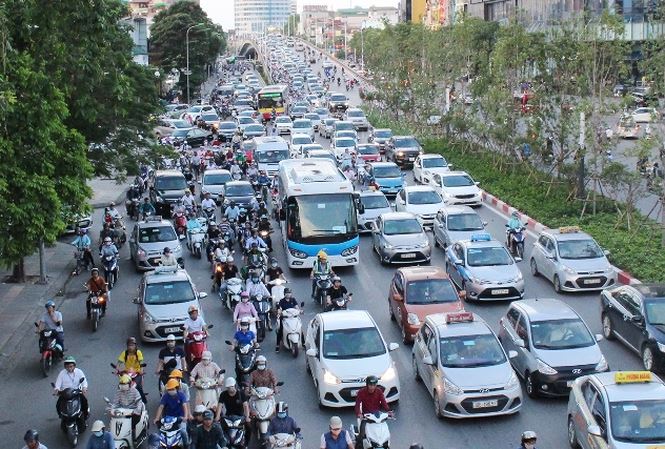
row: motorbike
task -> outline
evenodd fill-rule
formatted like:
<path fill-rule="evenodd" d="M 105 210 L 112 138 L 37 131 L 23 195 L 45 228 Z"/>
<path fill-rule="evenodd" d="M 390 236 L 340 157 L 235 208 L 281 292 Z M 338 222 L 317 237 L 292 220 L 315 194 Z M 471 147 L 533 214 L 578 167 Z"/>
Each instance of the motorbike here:
<path fill-rule="evenodd" d="M 137 198 L 131 200 L 127 200 L 125 203 L 126 213 L 128 217 L 135 221 L 138 221 L 139 217 L 140 200 Z"/>
<path fill-rule="evenodd" d="M 49 374 L 54 362 L 63 357 L 63 348 L 57 343 L 56 336 L 56 332 L 50 329 L 44 329 L 39 332 L 39 350 L 41 355 L 40 362 L 41 369 L 44 377 L 48 377 Z M 40 327 L 38 323 L 34 323 L 36 327 Z"/>
<path fill-rule="evenodd" d="M 267 263 L 265 254 L 266 248 L 259 248 L 260 254 L 253 253 L 248 256 L 247 264 L 249 268 L 249 273 L 254 273 L 258 275 L 260 279 L 264 279 L 265 275 Z"/>
<path fill-rule="evenodd" d="M 350 292 L 348 295 L 337 298 L 333 300 L 331 299 L 330 303 L 326 305 L 325 312 L 340 310 L 347 310 L 349 304 L 352 300 L 352 295 Z"/>
<path fill-rule="evenodd" d="M 272 251 L 273 247 L 272 246 L 272 242 L 270 234 L 274 231 L 271 230 L 261 230 L 260 232 L 259 230 L 259 235 L 267 245 L 269 251 Z"/>
<path fill-rule="evenodd" d="M 181 419 L 173 416 L 166 416 L 161 419 L 159 424 L 160 448 L 165 449 L 184 449 L 185 445 L 180 430 L 180 425 Z"/>
<path fill-rule="evenodd" d="M 229 311 L 235 310 L 235 306 L 240 302 L 240 295 L 243 289 L 243 283 L 241 279 L 236 277 L 237 278 L 232 278 L 226 281 L 226 306 Z"/>
<path fill-rule="evenodd" d="M 123 223 L 121 218 L 116 218 L 111 221 L 110 226 L 111 229 L 115 230 L 117 237 L 114 243 L 119 251 L 126 242 L 126 236 L 125 227 Z"/>
<path fill-rule="evenodd" d="M 302 323 L 300 315 L 304 312 L 302 309 L 291 308 L 282 311 L 282 324 L 283 328 L 281 345 L 283 346 L 291 352 L 293 357 L 297 358 L 300 348 L 304 344 L 304 340 L 302 332 Z M 304 301 L 301 305 L 301 308 L 304 307 Z"/>
<path fill-rule="evenodd" d="M 114 369 L 113 374 L 119 378 L 124 375 L 128 375 L 131 380 L 131 385 L 137 388 L 141 393 L 143 390 L 143 386 L 142 382 L 143 382 L 141 373 L 133 370 L 119 370 L 116 364 L 110 362 L 110 366 Z M 141 368 L 144 368 L 148 365 L 145 363 L 140 363 Z"/>
<path fill-rule="evenodd" d="M 391 418 L 391 414 L 384 412 L 377 412 L 375 413 L 368 413 L 364 414 L 362 420 L 366 422 L 364 430 L 365 435 L 358 449 L 368 449 L 379 448 L 390 449 L 390 432 L 386 421 Z M 359 436 L 359 427 L 351 426 L 351 430 L 357 440 Z"/>
<path fill-rule="evenodd" d="M 256 331 L 257 341 L 260 342 L 265 339 L 266 329 L 272 330 L 272 322 L 270 318 L 270 314 L 272 306 L 270 297 L 265 297 L 262 295 L 257 295 L 252 298 L 253 303 L 258 314 L 258 319 L 256 323 Z"/>
<path fill-rule="evenodd" d="M 116 449 L 136 449 L 142 446 L 147 439 L 148 435 L 148 428 L 149 424 L 147 411 L 144 407 L 138 423 L 133 432 L 132 425 L 132 421 L 133 409 L 119 407 L 109 409 L 110 419 L 108 428 L 112 435 L 115 442 Z M 111 405 L 111 401 L 104 396 L 105 403 Z"/>
<path fill-rule="evenodd" d="M 284 297 L 285 284 L 289 281 L 279 278 L 268 282 L 269 290 L 271 294 L 272 301 L 271 314 L 272 321 L 276 320 L 276 313 L 279 303 Z"/>
<path fill-rule="evenodd" d="M 79 435 L 85 431 L 87 425 L 82 408 L 81 396 L 83 393 L 80 388 L 67 388 L 59 393 L 63 400 L 61 410 L 57 410 L 61 421 L 61 429 L 67 436 L 67 438 L 72 447 L 77 447 Z M 84 382 L 84 378 L 81 378 L 80 383 Z M 55 388 L 55 384 L 51 383 L 52 387 Z"/>
<path fill-rule="evenodd" d="M 180 240 L 186 239 L 187 227 L 187 220 L 183 213 L 176 213 L 175 226 L 176 232 Z"/>
<path fill-rule="evenodd" d="M 227 449 L 246 449 L 247 445 L 246 437 L 245 420 L 243 416 L 232 415 L 230 416 L 223 416 L 221 419 L 221 426 L 224 431 L 227 443 Z"/>
<path fill-rule="evenodd" d="M 187 246 L 191 253 L 196 257 L 200 259 L 202 256 L 202 249 L 205 243 L 206 231 L 202 226 L 201 228 L 196 228 L 192 230 L 187 230 Z"/>
<path fill-rule="evenodd" d="M 89 292 L 90 310 L 90 320 L 93 333 L 97 331 L 102 315 L 102 310 L 107 299 L 106 294 L 98 294 L 93 292 Z"/>
<path fill-rule="evenodd" d="M 206 251 L 208 260 L 212 265 L 216 259 L 216 251 L 221 245 L 222 240 L 219 238 L 213 238 L 208 241 L 206 248 Z"/>
<path fill-rule="evenodd" d="M 208 351 L 206 342 L 207 338 L 206 332 L 201 331 L 196 331 L 188 334 L 185 346 L 185 353 L 188 366 L 190 370 L 200 362 L 204 351 Z M 214 326 L 212 325 L 208 325 L 208 330 Z"/>
<path fill-rule="evenodd" d="M 257 430 L 257 438 L 259 442 L 259 446 L 263 448 L 267 447 L 268 443 L 268 428 L 270 421 L 274 414 L 276 405 L 274 396 L 274 392 L 271 388 L 265 387 L 251 388 L 251 395 L 249 403 L 255 423 L 255 427 Z M 283 381 L 276 384 L 279 386 L 283 385 Z"/>
<path fill-rule="evenodd" d="M 316 286 L 314 300 L 318 302 L 324 309 L 326 305 L 326 298 L 328 297 L 330 288 L 332 287 L 332 278 L 330 274 L 318 274 L 315 276 Z"/>
<path fill-rule="evenodd" d="M 90 248 L 85 248 L 81 250 L 77 249 L 74 253 L 76 260 L 76 267 L 74 273 L 76 275 L 88 270 L 89 266 L 88 260 L 90 260 L 88 254 L 90 254 Z"/>
<path fill-rule="evenodd" d="M 203 208 L 202 214 L 203 218 L 204 218 L 208 221 L 215 221 L 215 213 L 216 211 L 214 207 L 208 207 L 204 209 Z"/>
<path fill-rule="evenodd" d="M 235 349 L 236 354 L 235 363 L 236 379 L 239 384 L 244 385 L 248 385 L 250 382 L 250 378 L 251 372 L 255 369 L 255 365 L 258 348 L 250 344 L 247 345 L 239 346 Z M 233 343 L 226 339 L 225 343 L 230 345 Z"/>
<path fill-rule="evenodd" d="M 517 261 L 522 261 L 524 253 L 525 235 L 526 228 L 522 226 L 518 229 L 506 229 L 507 246 L 511 253 Z"/>
<path fill-rule="evenodd" d="M 207 409 L 216 410 L 218 403 L 219 392 L 218 389 L 219 382 L 223 377 L 225 370 L 221 370 L 218 379 L 206 378 L 199 378 L 193 383 L 196 390 L 196 404 L 203 404 Z"/>
<path fill-rule="evenodd" d="M 300 438 L 293 434 L 285 433 L 278 433 L 273 435 L 274 441 L 271 448 L 278 449 L 283 449 L 287 448 L 292 449 L 301 449 L 302 443 Z"/>
<path fill-rule="evenodd" d="M 105 281 L 107 284 L 110 291 L 117 281 L 119 273 L 118 261 L 116 255 L 107 255 L 102 257 L 102 262 L 104 269 L 104 273 Z"/>

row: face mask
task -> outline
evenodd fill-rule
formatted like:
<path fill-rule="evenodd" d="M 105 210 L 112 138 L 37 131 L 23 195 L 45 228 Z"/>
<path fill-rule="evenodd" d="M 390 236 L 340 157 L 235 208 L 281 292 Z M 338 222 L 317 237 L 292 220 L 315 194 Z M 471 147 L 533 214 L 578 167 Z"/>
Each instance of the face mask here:
<path fill-rule="evenodd" d="M 97 437 L 102 437 L 103 435 L 103 431 L 97 431 L 92 433 Z"/>
<path fill-rule="evenodd" d="M 262 371 L 266 369 L 266 365 L 262 364 L 261 365 L 257 365 L 257 369 Z"/>
<path fill-rule="evenodd" d="M 177 390 L 167 390 L 167 393 L 172 396 L 178 395 L 177 394 Z"/>
<path fill-rule="evenodd" d="M 120 386 L 119 384 L 119 389 L 123 391 L 125 391 L 129 390 L 130 386 L 129 384 L 121 384 Z"/>
<path fill-rule="evenodd" d="M 211 362 L 210 360 L 202 360 L 203 365 L 208 366 Z"/>
<path fill-rule="evenodd" d="M 535 443 L 524 443 L 524 445 L 525 449 L 535 449 Z"/>
<path fill-rule="evenodd" d="M 278 418 L 286 418 L 287 414 L 286 412 L 281 412 L 277 413 Z"/>
<path fill-rule="evenodd" d="M 246 303 L 250 300 L 248 299 L 250 298 L 244 297 L 240 300 L 244 303 Z"/>

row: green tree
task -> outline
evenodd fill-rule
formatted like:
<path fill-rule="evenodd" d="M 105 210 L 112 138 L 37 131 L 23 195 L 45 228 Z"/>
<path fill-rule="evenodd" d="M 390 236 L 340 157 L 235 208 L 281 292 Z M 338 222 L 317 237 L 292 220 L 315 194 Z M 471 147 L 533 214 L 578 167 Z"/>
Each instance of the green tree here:
<path fill-rule="evenodd" d="M 287 23 L 283 27 L 283 35 L 288 36 L 296 36 L 298 33 L 298 28 L 300 21 L 300 14 L 291 14 L 287 19 Z"/>

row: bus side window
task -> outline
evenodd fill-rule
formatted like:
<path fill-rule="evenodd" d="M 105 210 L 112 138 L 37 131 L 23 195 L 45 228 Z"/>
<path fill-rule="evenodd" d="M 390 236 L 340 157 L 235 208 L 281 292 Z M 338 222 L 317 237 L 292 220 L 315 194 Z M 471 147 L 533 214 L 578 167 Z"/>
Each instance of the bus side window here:
<path fill-rule="evenodd" d="M 299 212 L 297 203 L 294 201 L 290 201 L 287 207 L 287 222 L 288 220 L 287 236 L 290 238 L 299 238 L 301 233 L 299 221 Z"/>

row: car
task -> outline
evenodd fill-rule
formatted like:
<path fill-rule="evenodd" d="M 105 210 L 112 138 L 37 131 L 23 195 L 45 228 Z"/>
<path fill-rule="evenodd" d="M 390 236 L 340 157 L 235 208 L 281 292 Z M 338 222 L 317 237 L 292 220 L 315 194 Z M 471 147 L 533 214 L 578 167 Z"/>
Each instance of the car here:
<path fill-rule="evenodd" d="M 321 158 L 328 159 L 332 161 L 336 164 L 338 164 L 338 161 L 334 154 L 329 150 L 321 149 L 306 149 L 308 150 L 303 149 L 306 158 Z M 310 147 L 314 145 L 313 143 L 312 145 L 306 145 L 303 147 Z"/>
<path fill-rule="evenodd" d="M 250 125 L 254 124 L 258 124 L 258 122 L 251 117 L 245 116 L 238 116 L 240 117 L 236 117 L 236 119 L 237 131 L 241 134 L 243 133 L 245 128 Z"/>
<path fill-rule="evenodd" d="M 197 118 L 204 113 L 209 112 L 215 112 L 214 107 L 210 105 L 194 105 L 181 114 L 181 119 L 186 120 L 191 124 L 194 123 Z"/>
<path fill-rule="evenodd" d="M 423 151 L 421 146 L 414 136 L 394 136 L 389 140 L 386 152 L 386 159 L 391 161 L 402 167 L 408 167 L 412 166 L 416 159 Z"/>
<path fill-rule="evenodd" d="M 233 121 L 224 121 L 220 123 L 218 129 L 218 135 L 223 138 L 224 141 L 230 141 L 234 137 L 237 132 L 237 124 Z"/>
<path fill-rule="evenodd" d="M 331 148 L 337 158 L 340 160 L 347 150 L 351 153 L 356 153 L 356 140 L 352 138 L 348 137 L 343 137 L 339 138 L 333 138 Z"/>
<path fill-rule="evenodd" d="M 316 113 L 306 113 L 304 117 L 305 119 L 309 119 L 315 132 L 318 132 L 321 121 L 321 117 Z"/>
<path fill-rule="evenodd" d="M 292 120 L 300 119 L 304 117 L 304 116 L 308 111 L 308 107 L 306 106 L 301 106 L 295 105 L 297 106 L 293 106 L 290 110 L 290 116 Z"/>
<path fill-rule="evenodd" d="M 354 126 L 352 122 L 343 120 L 337 120 L 334 124 L 334 131 L 333 135 L 336 135 L 337 132 L 342 131 L 351 131 L 357 140 L 357 133 Z"/>
<path fill-rule="evenodd" d="M 449 171 L 451 172 L 434 173 L 429 184 L 435 187 L 440 194 L 447 205 L 457 205 L 482 206 L 483 198 L 481 189 L 478 186 L 478 182 L 474 181 L 468 173 L 461 171 Z"/>
<path fill-rule="evenodd" d="M 319 132 L 320 136 L 330 139 L 332 136 L 334 132 L 334 128 L 335 122 L 339 121 L 338 120 L 334 118 L 328 118 L 323 121 L 323 124 Z"/>
<path fill-rule="evenodd" d="M 200 182 L 201 186 L 201 191 L 200 198 L 202 201 L 204 197 L 203 192 L 210 193 L 211 198 L 217 202 L 223 197 L 224 191 L 224 187 L 226 183 L 232 181 L 232 176 L 228 170 L 220 169 L 206 169 L 203 174 Z"/>
<path fill-rule="evenodd" d="M 573 308 L 558 299 L 544 298 L 513 301 L 499 323 L 499 339 L 506 351 L 515 351 L 519 354 L 510 361 L 518 375 L 524 379 L 527 395 L 531 397 L 542 396 L 567 396 L 572 383 L 577 377 L 609 370 L 607 362 L 598 345 L 598 341 L 602 339 L 602 335 L 593 335 L 586 324 Z"/>
<path fill-rule="evenodd" d="M 367 176 L 378 186 L 379 190 L 387 196 L 394 196 L 407 185 L 406 183 L 404 174 L 396 164 L 392 162 L 375 162 L 367 164 Z"/>
<path fill-rule="evenodd" d="M 344 120 L 352 122 L 354 126 L 357 131 L 367 131 L 369 128 L 369 123 L 365 114 L 361 109 L 357 108 L 348 108 L 345 113 Z"/>
<path fill-rule="evenodd" d="M 630 349 L 640 355 L 644 369 L 659 372 L 665 368 L 665 333 L 663 327 L 665 320 L 665 284 L 635 284 L 633 285 L 620 285 L 602 290 L 600 295 L 601 303 L 601 320 L 604 337 L 609 340 L 617 339 Z"/>
<path fill-rule="evenodd" d="M 293 123 L 290 117 L 286 116 L 278 116 L 275 120 L 275 125 L 278 135 L 286 134 L 290 134 L 292 131 Z"/>
<path fill-rule="evenodd" d="M 185 194 L 188 187 L 187 182 L 182 172 L 178 170 L 161 170 L 156 172 L 153 178 L 152 184 L 149 188 L 150 201 L 155 207 L 157 214 L 170 218 L 171 209 Z"/>
<path fill-rule="evenodd" d="M 412 344 L 427 315 L 431 314 L 460 311 L 464 308 L 460 296 L 442 267 L 431 267 L 402 267 L 396 270 L 390 285 L 388 295 L 388 310 L 391 320 L 396 322 L 401 330 L 403 343 Z"/>
<path fill-rule="evenodd" d="M 477 301 L 490 300 L 507 300 L 522 299 L 525 286 L 523 276 L 512 256 L 501 242 L 492 239 L 490 235 L 486 233 L 474 234 L 469 240 L 460 241 L 448 246 L 445 252 L 446 259 L 445 263 L 446 271 L 460 290 L 466 290 L 466 301 L 473 300 Z"/>
<path fill-rule="evenodd" d="M 326 407 L 353 407 L 359 389 L 365 386 L 365 378 L 371 375 L 379 377 L 379 386 L 383 391 L 388 403 L 400 400 L 400 383 L 398 373 L 390 352 L 395 350 L 400 346 L 395 343 L 386 344 L 376 323 L 366 310 L 341 310 L 317 314 L 307 326 L 305 342 L 306 352 L 306 369 L 313 379 L 319 404 Z"/>
<path fill-rule="evenodd" d="M 357 152 L 360 159 L 366 162 L 381 162 L 381 155 L 379 145 L 375 143 L 365 143 L 363 144 L 357 144 Z"/>
<path fill-rule="evenodd" d="M 243 139 L 246 140 L 266 135 L 266 129 L 263 124 L 256 123 L 254 124 L 250 124 L 244 127 L 243 134 Z"/>
<path fill-rule="evenodd" d="M 225 184 L 224 193 L 224 203 L 234 201 L 240 209 L 250 210 L 255 200 L 255 193 L 250 181 L 230 181 Z"/>
<path fill-rule="evenodd" d="M 656 108 L 650 107 L 641 107 L 636 109 L 630 114 L 635 123 L 648 123 L 655 122 L 660 120 L 660 114 Z"/>
<path fill-rule="evenodd" d="M 536 276 L 541 275 L 552 283 L 556 292 L 598 291 L 617 283 L 616 271 L 606 258 L 609 252 L 603 251 L 593 238 L 576 226 L 568 226 L 543 231 L 533 245 L 530 261 L 531 275 Z"/>
<path fill-rule="evenodd" d="M 445 249 L 450 245 L 462 240 L 469 240 L 474 234 L 483 233 L 487 224 L 481 218 L 478 213 L 468 206 L 446 206 L 438 211 L 433 224 L 433 230 L 435 245 Z"/>
<path fill-rule="evenodd" d="M 382 264 L 401 263 L 429 263 L 431 259 L 431 248 L 428 237 L 416 216 L 407 212 L 392 212 L 379 215 L 372 230 L 372 240 L 373 250 L 378 256 Z"/>
<path fill-rule="evenodd" d="M 303 146 L 308 145 L 313 143 L 312 138 L 307 134 L 292 134 L 291 137 L 290 150 L 292 158 L 298 158 L 303 157 Z"/>
<path fill-rule="evenodd" d="M 323 107 L 319 107 L 315 108 L 314 113 L 318 114 L 320 119 L 320 124 L 323 124 L 326 119 L 330 118 L 329 112 L 327 108 Z"/>
<path fill-rule="evenodd" d="M 171 119 L 163 119 L 161 118 L 156 121 L 153 131 L 155 138 L 159 139 L 163 137 L 168 137 L 173 133 L 176 128 L 171 122 Z M 192 128 L 191 124 L 184 120 L 178 120 L 178 122 L 186 124 L 185 128 Z"/>
<path fill-rule="evenodd" d="M 412 364 L 415 378 L 423 382 L 434 401 L 434 413 L 437 418 L 474 418 L 513 414 L 519 412 L 523 403 L 520 383 L 510 364 L 510 357 L 518 355 L 515 351 L 505 352 L 491 328 L 479 315 L 469 312 L 452 312 L 428 314 L 422 327 L 418 333 L 412 349 Z"/>
<path fill-rule="evenodd" d="M 639 136 L 640 127 L 631 116 L 626 117 L 622 117 L 617 125 L 615 133 L 619 138 L 630 139 L 637 139 Z"/>
<path fill-rule="evenodd" d="M 342 129 L 341 130 L 337 130 L 334 134 L 333 139 L 346 137 L 351 138 L 358 142 L 358 135 L 356 131 L 354 130 L 346 130 Z"/>
<path fill-rule="evenodd" d="M 204 145 L 212 136 L 212 132 L 196 127 L 190 128 L 182 128 L 176 129 L 171 133 L 171 137 L 175 145 L 185 142 L 192 147 L 199 147 Z"/>
<path fill-rule="evenodd" d="M 305 145 L 302 148 L 303 157 L 310 157 L 308 152 L 315 151 L 330 151 L 328 150 L 324 150 L 323 146 L 317 143 L 313 143 Z"/>
<path fill-rule="evenodd" d="M 317 95 L 313 94 L 310 94 L 306 96 L 306 98 L 308 102 L 311 107 L 318 107 L 320 102 L 320 101 Z"/>
<path fill-rule="evenodd" d="M 349 106 L 349 101 L 346 95 L 341 93 L 334 93 L 334 92 L 329 95 L 328 102 L 328 108 L 331 114 L 342 114 L 346 111 Z"/>
<path fill-rule="evenodd" d="M 152 270 L 161 265 L 161 257 L 165 247 L 170 248 L 179 265 L 184 266 L 184 262 L 182 248 L 178 236 L 172 223 L 157 215 L 149 217 L 145 220 L 136 223 L 129 237 L 129 245 L 130 257 L 137 272 Z"/>
<path fill-rule="evenodd" d="M 303 117 L 302 119 L 297 119 L 293 121 L 292 129 L 291 131 L 293 135 L 299 134 L 303 134 L 309 136 L 312 142 L 316 141 L 315 140 L 315 133 L 312 121 Z"/>
<path fill-rule="evenodd" d="M 176 112 L 184 112 L 191 107 L 187 104 L 168 104 L 165 106 L 165 110 L 167 113 Z"/>
<path fill-rule="evenodd" d="M 80 230 L 89 231 L 93 224 L 93 218 L 92 214 L 86 213 L 76 214 L 72 213 L 72 208 L 68 206 L 63 206 L 62 216 L 63 220 L 66 224 L 65 230 L 62 232 L 65 234 L 71 234 L 75 233 Z"/>
<path fill-rule="evenodd" d="M 665 445 L 665 432 L 661 423 L 665 406 L 665 382 L 655 375 L 647 371 L 616 371 L 582 376 L 576 379 L 572 384 L 567 407 L 567 430 L 569 446 L 578 449 L 594 449 L 598 448 L 619 449 L 657 449 Z"/>
<path fill-rule="evenodd" d="M 358 231 L 362 233 L 365 232 L 371 232 L 375 224 L 375 220 L 382 214 L 392 212 L 392 209 L 385 195 L 377 190 L 371 189 L 369 190 L 363 190 L 359 192 L 359 197 L 360 201 L 363 206 L 363 212 L 358 211 L 357 217 L 358 225 Z"/>
<path fill-rule="evenodd" d="M 414 214 L 425 228 L 433 226 L 437 212 L 446 205 L 437 191 L 432 186 L 406 186 L 397 195 L 395 201 L 395 210 L 398 212 L 409 212 Z"/>
<path fill-rule="evenodd" d="M 221 121 L 220 117 L 219 117 L 215 111 L 206 111 L 201 114 L 199 118 L 204 121 L 209 130 L 217 130 Z"/>
<path fill-rule="evenodd" d="M 198 292 L 188 273 L 183 269 L 169 266 L 156 268 L 154 272 L 150 272 L 143 275 L 138 289 L 139 295 L 133 301 L 137 306 L 138 323 L 141 340 L 145 342 L 162 342 L 167 340 L 167 336 L 171 334 L 180 339 L 184 337 L 182 327 L 188 316 L 188 308 L 195 305 L 199 310 L 199 317 L 204 317 L 199 300 L 208 296 L 206 292 Z"/>
<path fill-rule="evenodd" d="M 242 98 L 238 97 L 234 102 L 232 108 L 236 113 L 238 117 L 244 111 L 251 111 L 253 117 L 256 114 L 254 110 L 255 108 L 254 101 L 250 97 Z"/>
<path fill-rule="evenodd" d="M 382 155 L 385 151 L 389 142 L 393 135 L 391 129 L 385 128 L 372 129 L 367 141 L 379 144 Z"/>
<path fill-rule="evenodd" d="M 425 184 L 429 184 L 434 173 L 448 172 L 452 168 L 452 164 L 449 164 L 443 156 L 438 154 L 421 154 L 415 159 L 413 166 L 413 175 L 415 181 Z"/>

